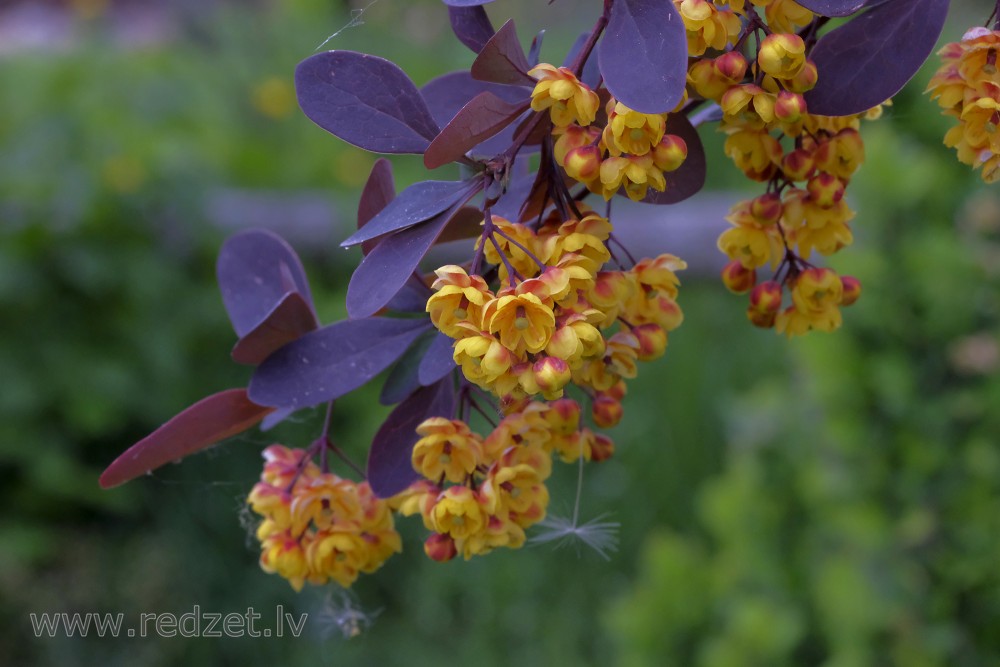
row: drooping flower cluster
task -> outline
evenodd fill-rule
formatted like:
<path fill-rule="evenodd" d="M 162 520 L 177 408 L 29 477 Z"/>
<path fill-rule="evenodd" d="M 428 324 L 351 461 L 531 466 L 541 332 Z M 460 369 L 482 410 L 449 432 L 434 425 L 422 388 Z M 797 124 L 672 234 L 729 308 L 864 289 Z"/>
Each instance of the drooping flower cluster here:
<path fill-rule="evenodd" d="M 614 446 L 610 439 L 580 426 L 581 407 L 576 401 L 564 398 L 548 403 L 523 401 L 518 410 L 508 415 L 484 438 L 472 431 L 464 421 L 435 417 L 426 420 L 416 429 L 420 437 L 412 452 L 412 466 L 423 478 L 390 501 L 405 516 L 420 514 L 426 528 L 432 532 L 425 542 L 425 553 L 434 560 L 446 561 L 459 554 L 468 559 L 499 547 L 518 548 L 526 542 L 525 529 L 545 518 L 549 495 L 545 482 L 551 472 L 553 454 L 568 462 L 579 460 L 604 460 L 612 454 Z"/>
<path fill-rule="evenodd" d="M 491 223 L 495 233 L 483 251 L 486 260 L 497 265 L 497 275 L 503 287 L 494 292 L 484 278 L 456 265 L 439 267 L 427 308 L 434 326 L 455 340 L 454 358 L 467 380 L 499 396 L 503 406 L 515 405 L 524 398 L 540 395 L 549 400 L 559 399 L 571 381 L 607 404 L 625 389 L 614 390 L 622 380 L 636 377 L 636 362 L 651 360 L 664 354 L 668 332 L 678 327 L 684 317 L 676 301 L 679 282 L 674 272 L 687 266 L 672 254 L 640 261 L 628 270 L 604 270 L 611 255 L 607 245 L 612 229 L 607 219 L 590 213 L 579 219 L 550 220 L 537 229 L 494 216 Z"/>
<path fill-rule="evenodd" d="M 320 470 L 306 450 L 288 448 L 281 445 L 271 445 L 263 451 L 265 463 L 260 482 L 255 485 L 246 501 L 263 519 L 255 533 L 261 544 L 260 566 L 267 572 L 280 574 L 298 591 L 307 581 L 320 586 L 331 580 L 345 587 L 350 586 L 360 574 L 375 572 L 392 553 L 402 551 L 401 538 L 395 530 L 391 511 L 387 502 L 376 497 L 366 482 L 357 483 Z"/>
<path fill-rule="evenodd" d="M 667 114 L 646 114 L 635 111 L 613 98 L 608 99 L 604 109 L 606 118 L 598 119 L 600 97 L 566 68 L 540 64 L 528 73 L 539 80 L 532 94 L 532 108 L 538 111 L 549 109 L 555 138 L 554 153 L 556 160 L 569 176 L 586 186 L 588 190 L 609 200 L 621 189 L 634 201 L 645 198 L 649 188 L 662 192 L 668 187 L 663 173 L 674 171 L 682 165 L 687 155 L 687 146 L 681 137 L 666 133 Z"/>
<path fill-rule="evenodd" d="M 799 276 L 813 266 L 808 262 L 814 250 L 825 257 L 852 243 L 853 237 L 849 223 L 854 216 L 844 197 L 846 186 L 864 159 L 864 147 L 858 129 L 861 116 L 829 117 L 808 114 L 803 94 L 815 86 L 819 76 L 815 65 L 807 57 L 804 39 L 790 32 L 772 32 L 762 39 L 753 63 L 735 49 L 714 58 L 697 59 L 689 68 L 689 84 L 693 97 L 717 102 L 723 114 L 719 129 L 726 134 L 725 152 L 749 179 L 769 185 L 764 195 L 736 204 L 727 218 L 732 225 L 718 240 L 718 248 L 731 259 L 722 274 L 724 284 L 735 293 L 753 292 L 747 314 L 753 324 L 793 336 L 813 329 L 831 331 L 839 326 L 842 318 L 802 307 L 804 301 L 796 296 L 799 282 L 805 285 L 812 279 Z M 773 25 L 799 25 L 812 19 L 808 10 L 800 17 L 793 3 L 753 2 L 754 6 L 766 5 L 768 21 Z M 765 266 L 775 273 L 772 280 L 757 285 L 757 270 Z M 791 304 L 781 311 L 784 288 L 791 292 Z M 733 11 L 742 12 L 744 3 L 734 3 Z M 862 115 L 877 117 L 881 111 L 877 109 Z"/>
<path fill-rule="evenodd" d="M 1000 31 L 977 27 L 966 32 L 961 41 L 948 44 L 938 52 L 943 64 L 929 83 L 927 90 L 943 109 L 942 113 L 958 119 L 958 123 L 945 134 L 944 144 L 956 149 L 959 161 L 981 170 L 982 179 L 989 184 L 1000 180 L 1000 87 L 1000 73 L 997 66 L 997 56 L 1000 49 Z"/>

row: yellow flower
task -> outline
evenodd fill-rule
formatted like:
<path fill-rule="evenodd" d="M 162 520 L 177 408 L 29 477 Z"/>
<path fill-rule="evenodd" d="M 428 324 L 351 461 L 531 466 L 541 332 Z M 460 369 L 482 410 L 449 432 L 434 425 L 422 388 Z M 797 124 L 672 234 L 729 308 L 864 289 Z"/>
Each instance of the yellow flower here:
<path fill-rule="evenodd" d="M 453 338 L 460 338 L 468 335 L 482 326 L 482 309 L 486 302 L 495 297 L 485 281 L 478 275 L 469 276 L 463 268 L 455 265 L 446 265 L 436 270 L 437 279 L 432 286 L 436 291 L 428 300 L 426 309 L 434 326 L 443 333 Z M 461 327 L 462 323 L 472 324 L 472 329 Z"/>
<path fill-rule="evenodd" d="M 483 509 L 479 496 L 466 486 L 451 486 L 440 495 L 431 512 L 431 521 L 436 532 L 449 535 L 457 541 L 466 539 L 482 531 L 486 525 L 487 517 Z"/>
<path fill-rule="evenodd" d="M 604 142 L 613 156 L 618 156 L 625 152 L 634 155 L 644 155 L 660 142 L 664 134 L 666 114 L 646 114 L 635 111 L 620 102 L 616 102 L 608 117 L 608 122 L 603 134 Z"/>
<path fill-rule="evenodd" d="M 529 283 L 539 281 L 524 281 L 514 292 L 508 291 L 487 304 L 483 315 L 484 323 L 489 332 L 497 335 L 503 346 L 518 356 L 525 352 L 536 353 L 542 350 L 547 344 L 555 328 L 555 319 L 552 307 L 543 302 L 539 296 L 528 289 L 521 289 Z"/>
<path fill-rule="evenodd" d="M 727 137 L 724 146 L 724 151 L 745 174 L 750 179 L 758 181 L 767 181 L 773 176 L 777 167 L 780 163 L 783 153 L 781 145 L 777 140 L 765 131 L 743 129 L 735 131 Z"/>
<path fill-rule="evenodd" d="M 652 156 L 648 154 L 640 156 L 632 156 L 610 157 L 602 162 L 600 172 L 601 195 L 608 201 L 619 189 L 624 188 L 627 196 L 634 201 L 639 201 L 645 197 L 649 187 L 661 192 L 666 189 L 666 182 L 662 171 L 656 167 Z"/>
<path fill-rule="evenodd" d="M 532 92 L 531 107 L 535 111 L 549 110 L 553 124 L 560 128 L 577 123 L 582 126 L 590 125 L 595 119 L 600 102 L 597 94 L 584 84 L 567 68 L 542 63 L 530 70 L 528 74 L 539 81 Z"/>
<path fill-rule="evenodd" d="M 757 56 L 757 62 L 762 71 L 766 74 L 781 80 L 794 79 L 805 65 L 805 43 L 799 35 L 775 32 L 769 35 L 762 41 Z"/>
<path fill-rule="evenodd" d="M 480 437 L 472 432 L 465 422 L 439 417 L 432 417 L 422 422 L 416 429 L 421 437 L 414 446 L 411 457 L 413 469 L 432 482 L 443 478 L 456 483 L 464 482 L 482 461 L 482 445 Z"/>

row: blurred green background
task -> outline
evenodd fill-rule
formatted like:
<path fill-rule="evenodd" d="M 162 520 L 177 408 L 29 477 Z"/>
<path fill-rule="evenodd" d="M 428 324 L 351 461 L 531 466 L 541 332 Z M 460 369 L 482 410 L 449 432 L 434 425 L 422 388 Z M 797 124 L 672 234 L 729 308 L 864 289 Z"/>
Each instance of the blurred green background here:
<path fill-rule="evenodd" d="M 315 412 L 264 435 L 255 431 L 111 492 L 98 489 L 98 473 L 122 450 L 200 396 L 247 382 L 249 371 L 227 359 L 233 338 L 214 284 L 214 256 L 226 234 L 242 226 L 266 225 L 286 235 L 304 256 L 324 322 L 342 317 L 346 279 L 357 256 L 337 249 L 373 158 L 312 126 L 297 110 L 290 82 L 294 65 L 351 20 L 351 3 L 320 0 L 227 3 L 77 0 L 0 4 L 0 374 L 0 503 L 0 654 L 8 665 L 438 665 L 443 664 L 752 666 L 997 665 L 1000 653 L 1000 192 L 986 188 L 940 144 L 947 122 L 921 93 L 931 71 L 925 68 L 880 121 L 865 127 L 868 161 L 851 186 L 857 242 L 832 264 L 860 278 L 866 291 L 839 332 L 790 342 L 746 324 L 744 299 L 728 295 L 708 267 L 693 266 L 680 297 L 687 316 L 664 359 L 645 368 L 630 388 L 614 460 L 587 468 L 583 517 L 607 513 L 621 525 L 619 550 L 609 562 L 584 549 L 537 547 L 439 566 L 422 556 L 420 521 L 402 521 L 405 552 L 356 584 L 352 600 L 323 589 L 295 594 L 283 580 L 261 573 L 243 500 L 260 472 L 259 449 L 275 440 L 303 447 L 319 427 Z M 305 637 L 278 639 L 34 638 L 28 616 L 31 612 L 165 612 L 258 610 L 265 618 L 277 606 L 309 615 Z M 444 9 L 437 0 L 378 0 L 326 46 L 367 51 L 399 61 L 418 84 L 471 62 L 472 55 L 450 37 Z M 545 53 L 553 60 L 592 19 L 577 1 L 504 0 L 489 7 L 495 22 L 517 15 L 522 41 L 548 26 Z M 335 426 L 338 440 L 359 460 L 383 415 L 374 385 L 342 401 Z M 733 188 L 756 192 L 721 155 L 721 138 L 706 128 L 711 180 L 704 201 Z M 561 465 L 554 476 L 552 513 L 570 512 L 576 470 Z M 948 40 L 987 16 L 989 2 L 966 2 L 945 30 Z M 423 177 L 418 158 L 395 159 L 398 186 Z M 343 638 L 360 608 L 364 633 Z"/>

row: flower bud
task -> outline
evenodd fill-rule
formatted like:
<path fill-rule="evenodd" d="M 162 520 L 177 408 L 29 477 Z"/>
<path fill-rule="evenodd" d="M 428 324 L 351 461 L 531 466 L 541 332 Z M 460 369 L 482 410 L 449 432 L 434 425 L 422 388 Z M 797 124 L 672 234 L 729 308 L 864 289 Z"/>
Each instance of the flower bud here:
<path fill-rule="evenodd" d="M 743 267 L 742 261 L 736 260 L 727 264 L 722 271 L 722 279 L 725 286 L 729 291 L 735 294 L 743 294 L 748 292 L 753 288 L 756 283 L 756 273 L 755 269 Z"/>
<path fill-rule="evenodd" d="M 592 417 L 594 422 L 598 427 L 605 428 L 610 428 L 616 426 L 620 421 L 623 415 L 623 410 L 621 402 L 603 393 L 599 393 L 592 403 Z"/>
<path fill-rule="evenodd" d="M 792 92 L 802 94 L 814 88 L 818 80 L 818 71 L 814 62 L 810 60 L 806 60 L 804 65 L 797 74 L 790 78 L 784 81 L 786 88 Z"/>
<path fill-rule="evenodd" d="M 597 462 L 603 461 L 608 459 L 613 455 L 615 448 L 613 440 L 607 436 L 602 434 L 593 434 L 590 444 L 591 455 L 590 460 Z"/>
<path fill-rule="evenodd" d="M 571 178 L 584 183 L 592 181 L 600 177 L 601 157 L 601 151 L 595 144 L 575 148 L 566 155 L 564 166 L 566 172 Z"/>
<path fill-rule="evenodd" d="M 774 280 L 759 283 L 750 293 L 750 304 L 747 311 L 748 318 L 754 326 L 765 328 L 772 328 L 781 306 L 783 296 L 781 285 Z"/>
<path fill-rule="evenodd" d="M 535 382 L 540 390 L 547 394 L 560 392 L 572 377 L 570 369 L 564 360 L 557 357 L 546 356 L 538 359 L 533 365 L 532 369 Z"/>
<path fill-rule="evenodd" d="M 829 208 L 838 202 L 843 198 L 845 189 L 843 182 L 834 175 L 825 172 L 821 172 L 810 178 L 806 186 L 811 198 L 816 204 L 824 208 Z"/>
<path fill-rule="evenodd" d="M 804 181 L 811 177 L 815 171 L 815 162 L 810 152 L 804 149 L 799 148 L 787 153 L 782 159 L 781 168 L 783 173 L 786 178 L 792 181 Z"/>
<path fill-rule="evenodd" d="M 714 68 L 719 75 L 733 82 L 734 84 L 742 81 L 746 75 L 748 64 L 746 58 L 739 52 L 734 50 L 726 53 L 716 58 L 712 62 Z"/>
<path fill-rule="evenodd" d="M 802 119 L 808 110 L 803 95 L 783 90 L 777 94 L 774 113 L 777 120 L 786 123 L 795 123 Z"/>
<path fill-rule="evenodd" d="M 805 65 L 805 44 L 801 37 L 788 33 L 772 33 L 763 40 L 758 51 L 757 63 L 764 72 L 776 78 L 785 80 L 793 78 L 798 75 Z"/>
<path fill-rule="evenodd" d="M 440 562 L 446 562 L 457 556 L 457 549 L 454 540 L 450 535 L 437 533 L 433 533 L 424 541 L 424 549 L 427 556 L 433 560 Z"/>
<path fill-rule="evenodd" d="M 667 172 L 673 171 L 679 168 L 683 163 L 687 157 L 688 151 L 686 143 L 682 138 L 676 135 L 666 134 L 661 140 L 652 150 L 653 160 L 655 166 L 662 171 Z"/>
<path fill-rule="evenodd" d="M 750 211 L 755 223 L 762 227 L 768 227 L 778 223 L 783 213 L 783 206 L 780 195 L 776 193 L 766 193 L 751 200 L 750 205 Z"/>
<path fill-rule="evenodd" d="M 852 276 L 841 276 L 841 280 L 843 288 L 843 293 L 840 305 L 849 306 L 857 301 L 861 294 L 862 287 L 860 281 L 856 278 Z"/>
<path fill-rule="evenodd" d="M 637 354 L 637 358 L 642 361 L 650 361 L 660 357 L 664 354 L 667 343 L 667 334 L 664 328 L 657 324 L 651 323 L 638 326 L 632 329 L 631 333 L 635 336 L 639 343 L 639 348 Z"/>
<path fill-rule="evenodd" d="M 603 392 L 603 393 L 612 397 L 621 402 L 625 397 L 627 393 L 627 385 L 624 380 L 620 380 L 609 389 Z"/>

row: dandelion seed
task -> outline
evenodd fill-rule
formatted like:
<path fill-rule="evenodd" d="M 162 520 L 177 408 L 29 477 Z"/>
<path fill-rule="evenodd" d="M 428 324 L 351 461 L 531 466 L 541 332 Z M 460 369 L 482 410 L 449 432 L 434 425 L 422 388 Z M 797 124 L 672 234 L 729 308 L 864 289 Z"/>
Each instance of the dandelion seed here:
<path fill-rule="evenodd" d="M 316 618 L 320 624 L 323 640 L 329 639 L 330 635 L 335 631 L 339 632 L 344 639 L 357 637 L 372 626 L 376 617 L 381 613 L 381 609 L 369 613 L 362 609 L 355 595 L 346 589 L 338 588 L 327 596 L 323 607 Z"/>

